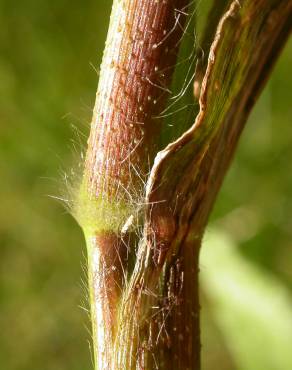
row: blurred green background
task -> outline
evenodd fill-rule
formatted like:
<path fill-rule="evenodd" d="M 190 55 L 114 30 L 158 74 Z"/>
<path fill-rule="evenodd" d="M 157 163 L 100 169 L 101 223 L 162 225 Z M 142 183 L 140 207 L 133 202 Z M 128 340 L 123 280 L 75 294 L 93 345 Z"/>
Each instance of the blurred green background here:
<path fill-rule="evenodd" d="M 98 78 L 97 72 L 101 57 L 109 19 L 111 2 L 107 0 L 30 0 L 20 1 L 0 0 L 0 213 L 0 370 L 85 370 L 93 368 L 90 353 L 84 267 L 86 263 L 84 241 L 79 227 L 65 210 L 62 204 L 49 197 L 62 195 L 73 168 L 77 172 L 88 131 Z M 251 117 L 241 140 L 237 155 L 219 196 L 205 240 L 201 264 L 202 286 L 203 369 L 282 370 L 292 369 L 292 360 L 288 344 L 291 338 L 292 250 L 292 132 L 291 122 L 292 48 L 291 41 L 283 53 L 266 88 Z"/>

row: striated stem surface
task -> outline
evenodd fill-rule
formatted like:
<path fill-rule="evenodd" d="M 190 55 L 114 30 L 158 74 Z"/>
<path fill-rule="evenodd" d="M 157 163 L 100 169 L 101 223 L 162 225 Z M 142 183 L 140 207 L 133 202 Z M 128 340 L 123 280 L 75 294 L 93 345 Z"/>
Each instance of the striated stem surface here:
<path fill-rule="evenodd" d="M 187 0 L 114 0 L 109 29 L 101 69 L 85 164 L 84 175 L 76 211 L 77 217 L 85 233 L 88 247 L 89 281 L 93 332 L 94 354 L 97 369 L 123 369 L 116 363 L 114 345 L 118 329 L 118 310 L 121 304 L 122 295 L 131 272 L 138 237 L 132 230 L 139 229 L 140 209 L 144 202 L 145 186 L 147 176 L 159 147 L 161 128 L 161 122 L 157 117 L 164 108 L 165 103 L 171 92 L 169 88 L 186 17 Z M 131 343 L 132 337 L 126 340 Z"/>
<path fill-rule="evenodd" d="M 291 24 L 292 0 L 232 0 L 218 23 L 206 65 L 201 65 L 198 92 L 200 109 L 193 126 L 174 142 L 158 153 L 161 124 L 156 118 L 163 109 L 168 96 L 171 77 L 187 11 L 185 0 L 115 0 L 101 71 L 83 178 L 76 211 L 77 217 L 85 233 L 88 247 L 89 279 L 96 370 L 200 370 L 200 358 L 198 280 L 198 254 L 203 234 L 209 215 L 249 113 L 267 78 L 290 32 Z M 144 205 L 141 219 L 140 205 Z M 147 179 L 146 194 L 144 188 Z"/>
<path fill-rule="evenodd" d="M 183 11 L 187 1 L 183 0 L 115 0 L 113 7 L 108 35 L 101 70 L 88 147 L 85 170 L 88 191 L 96 196 L 123 197 L 128 190 L 133 197 L 133 189 L 137 190 L 137 183 L 142 183 L 140 178 L 145 179 L 158 149 L 161 121 L 155 117 L 163 110 L 166 98 L 170 95 L 169 85 L 178 50 L 178 43 L 183 31 L 182 27 L 186 17 Z"/>

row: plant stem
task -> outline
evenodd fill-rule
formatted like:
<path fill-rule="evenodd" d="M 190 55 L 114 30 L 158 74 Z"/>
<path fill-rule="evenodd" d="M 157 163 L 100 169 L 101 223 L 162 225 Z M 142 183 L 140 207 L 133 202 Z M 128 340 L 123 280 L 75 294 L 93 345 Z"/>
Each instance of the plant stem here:
<path fill-rule="evenodd" d="M 158 153 L 161 124 L 155 117 L 163 110 L 169 91 L 171 76 L 183 30 L 186 7 L 186 0 L 115 0 L 102 67 L 88 146 L 84 175 L 75 212 L 86 236 L 88 252 L 90 299 L 92 315 L 94 353 L 96 370 L 188 370 L 200 370 L 200 358 L 198 280 L 198 258 L 200 245 L 208 218 L 249 113 L 289 34 L 291 25 L 292 0 L 233 0 L 220 20 L 210 50 L 207 65 L 202 67 L 202 84 L 198 90 L 200 109 L 194 125 L 179 138 Z M 140 204 L 145 205 L 139 213 Z"/>
<path fill-rule="evenodd" d="M 110 24 L 101 70 L 88 147 L 85 170 L 88 191 L 96 196 L 124 197 L 121 187 L 126 187 L 134 197 L 134 188 L 137 192 L 137 183 L 141 182 L 139 176 L 144 177 L 158 150 L 161 121 L 155 118 L 161 111 L 170 92 L 169 87 L 171 77 L 176 60 L 179 39 L 182 35 L 182 28 L 185 16 L 179 13 L 179 9 L 185 5 L 185 0 L 166 1 L 146 0 L 114 0 Z M 129 166 L 134 167 L 138 172 L 133 171 Z"/>
<path fill-rule="evenodd" d="M 91 303 L 94 353 L 96 369 L 118 369 L 114 363 L 114 344 L 118 329 L 117 324 L 118 309 L 131 271 L 131 259 L 135 254 L 137 238 L 134 232 L 128 230 L 128 225 L 138 227 L 139 203 L 144 203 L 145 185 L 148 171 L 159 148 L 161 121 L 156 118 L 163 109 L 170 92 L 169 88 L 185 20 L 186 0 L 114 0 L 109 29 L 104 53 L 89 140 L 83 180 L 77 206 L 77 217 L 85 232 L 88 252 L 90 299 Z"/>

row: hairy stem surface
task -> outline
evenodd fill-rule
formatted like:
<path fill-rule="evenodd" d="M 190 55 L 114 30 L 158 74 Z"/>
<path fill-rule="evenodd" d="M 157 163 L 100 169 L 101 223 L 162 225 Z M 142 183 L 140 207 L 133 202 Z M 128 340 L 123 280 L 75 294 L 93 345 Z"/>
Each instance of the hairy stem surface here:
<path fill-rule="evenodd" d="M 207 30 L 204 40 L 212 39 L 208 59 L 201 66 L 197 92 L 200 109 L 193 126 L 175 141 L 158 153 L 161 124 L 156 118 L 163 109 L 168 96 L 172 71 L 176 60 L 178 45 L 182 35 L 187 8 L 185 0 L 115 0 L 105 50 L 88 146 L 84 175 L 75 212 L 86 236 L 89 261 L 89 281 L 96 369 L 127 370 L 198 370 L 200 366 L 198 281 L 198 254 L 206 223 L 249 113 L 265 82 L 290 32 L 292 0 L 231 0 L 223 13 L 226 1 L 220 1 L 222 17 L 214 10 L 212 20 L 212 38 Z"/>
<path fill-rule="evenodd" d="M 157 117 L 164 107 L 170 92 L 169 88 L 186 16 L 186 0 L 114 0 L 109 29 L 102 64 L 87 152 L 84 175 L 76 211 L 77 217 L 85 232 L 88 247 L 89 279 L 95 361 L 97 370 L 126 368 L 117 364 L 116 359 L 120 357 L 120 349 L 114 346 L 119 326 L 118 319 L 122 297 L 132 270 L 138 239 L 136 234 L 139 228 L 144 199 L 145 187 L 147 176 L 159 147 L 161 122 Z M 132 337 L 127 337 L 127 346 L 132 346 Z M 129 364 L 129 353 L 125 353 L 126 360 Z"/>

